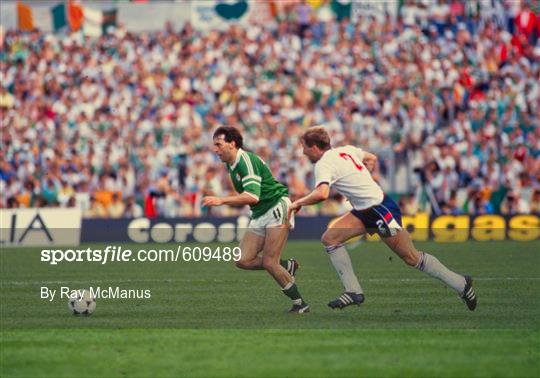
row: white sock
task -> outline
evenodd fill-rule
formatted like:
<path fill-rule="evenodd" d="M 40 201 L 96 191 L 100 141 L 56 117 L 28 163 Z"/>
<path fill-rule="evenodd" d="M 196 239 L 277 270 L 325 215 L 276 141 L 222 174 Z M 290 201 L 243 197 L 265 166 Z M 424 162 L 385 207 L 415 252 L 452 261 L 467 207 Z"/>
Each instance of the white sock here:
<path fill-rule="evenodd" d="M 454 272 L 445 267 L 437 258 L 427 253 L 421 252 L 421 259 L 416 268 L 440 280 L 452 288 L 459 293 L 462 293 L 465 287 L 466 283 L 465 278 L 461 275 Z"/>
<path fill-rule="evenodd" d="M 349 254 L 343 245 L 338 245 L 336 246 L 329 246 L 325 247 L 327 252 L 334 267 L 344 287 L 346 292 L 363 293 L 363 291 L 355 274 L 352 265 Z"/>
<path fill-rule="evenodd" d="M 294 282 L 293 280 L 293 282 L 289 282 L 289 283 L 285 285 L 286 286 L 282 288 L 282 291 L 285 291 L 289 289 L 293 286 Z"/>

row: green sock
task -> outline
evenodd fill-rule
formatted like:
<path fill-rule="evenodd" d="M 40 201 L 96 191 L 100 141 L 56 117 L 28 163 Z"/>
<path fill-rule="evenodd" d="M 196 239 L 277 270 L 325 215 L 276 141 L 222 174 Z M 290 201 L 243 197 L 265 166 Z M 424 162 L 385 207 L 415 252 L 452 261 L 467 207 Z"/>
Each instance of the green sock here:
<path fill-rule="evenodd" d="M 286 286 L 286 287 L 282 289 L 283 293 L 291 299 L 294 303 L 301 304 L 303 301 L 298 289 L 295 283 L 291 283 Z"/>
<path fill-rule="evenodd" d="M 283 260 L 281 258 L 279 262 L 282 267 L 286 270 L 288 270 L 289 264 L 289 260 Z"/>

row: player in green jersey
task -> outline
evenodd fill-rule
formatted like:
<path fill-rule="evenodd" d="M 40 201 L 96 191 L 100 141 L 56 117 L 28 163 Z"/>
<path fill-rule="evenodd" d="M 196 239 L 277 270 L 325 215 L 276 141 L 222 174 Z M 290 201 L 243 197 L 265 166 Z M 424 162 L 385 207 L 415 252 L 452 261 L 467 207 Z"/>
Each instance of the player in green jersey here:
<path fill-rule="evenodd" d="M 243 150 L 243 137 L 236 128 L 223 126 L 218 128 L 213 135 L 213 150 L 226 165 L 233 185 L 238 195 L 223 197 L 208 196 L 203 199 L 203 205 L 208 206 L 233 205 L 249 205 L 251 210 L 251 219 L 248 227 L 240 244 L 241 254 L 241 259 L 236 262 L 237 267 L 250 270 L 260 270 L 264 269 L 275 279 L 282 289 L 283 293 L 293 300 L 293 306 L 289 312 L 302 314 L 309 311 L 309 306 L 302 298 L 295 283 L 294 274 L 298 266 L 295 260 L 280 260 L 280 256 L 287 239 L 289 231 L 294 225 L 294 219 L 287 219 L 288 209 L 291 203 L 288 197 L 288 188 L 273 178 L 270 170 L 261 158 L 254 154 Z"/>

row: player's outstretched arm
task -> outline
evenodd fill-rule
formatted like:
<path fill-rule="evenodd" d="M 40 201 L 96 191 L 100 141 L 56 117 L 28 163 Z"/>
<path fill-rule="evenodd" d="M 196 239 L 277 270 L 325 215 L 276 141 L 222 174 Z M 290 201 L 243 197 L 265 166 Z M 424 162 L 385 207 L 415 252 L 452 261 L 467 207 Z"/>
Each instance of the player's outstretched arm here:
<path fill-rule="evenodd" d="M 247 192 L 244 192 L 238 195 L 224 197 L 220 197 L 210 196 L 203 198 L 202 205 L 211 207 L 213 206 L 228 205 L 236 206 L 247 205 L 254 205 L 259 202 L 259 199 L 254 195 Z"/>
<path fill-rule="evenodd" d="M 330 192 L 330 188 L 328 184 L 322 183 L 315 188 L 312 192 L 305 196 L 293 202 L 289 209 L 289 217 L 292 212 L 297 212 L 301 207 L 318 203 L 323 201 L 327 199 Z"/>
<path fill-rule="evenodd" d="M 364 152 L 364 157 L 362 161 L 364 165 L 368 170 L 369 172 L 373 172 L 376 167 L 377 161 L 377 156 L 369 152 L 365 151 Z"/>

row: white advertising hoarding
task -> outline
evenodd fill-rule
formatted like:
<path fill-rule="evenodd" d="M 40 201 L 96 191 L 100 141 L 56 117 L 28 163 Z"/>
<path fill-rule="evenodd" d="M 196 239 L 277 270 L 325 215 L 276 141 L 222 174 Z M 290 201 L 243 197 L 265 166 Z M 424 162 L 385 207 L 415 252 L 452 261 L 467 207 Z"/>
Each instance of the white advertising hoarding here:
<path fill-rule="evenodd" d="M 80 242 L 82 213 L 80 208 L 31 208 L 29 209 L 0 209 L 0 246 L 77 246 Z"/>

